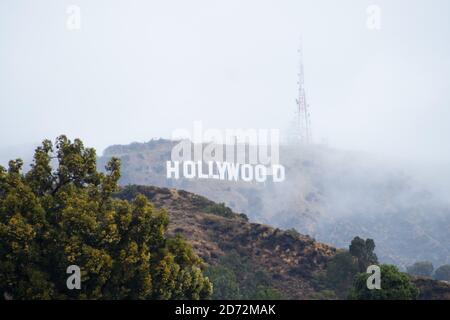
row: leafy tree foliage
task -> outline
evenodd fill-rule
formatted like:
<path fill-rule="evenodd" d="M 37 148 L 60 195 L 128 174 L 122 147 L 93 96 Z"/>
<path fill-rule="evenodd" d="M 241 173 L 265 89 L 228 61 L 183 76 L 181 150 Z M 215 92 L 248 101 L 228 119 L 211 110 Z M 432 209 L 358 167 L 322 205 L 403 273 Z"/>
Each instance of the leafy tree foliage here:
<path fill-rule="evenodd" d="M 259 286 L 256 291 L 251 297 L 252 300 L 280 300 L 284 299 L 284 296 L 276 289 L 272 287 L 263 286 Z"/>
<path fill-rule="evenodd" d="M 436 269 L 433 277 L 437 280 L 450 281 L 450 265 L 443 265 Z"/>
<path fill-rule="evenodd" d="M 375 246 L 374 240 L 370 239 L 365 240 L 359 237 L 355 237 L 352 241 L 349 247 L 349 251 L 351 255 L 357 258 L 360 272 L 365 272 L 368 266 L 373 265 L 378 263 L 378 258 L 374 252 Z"/>
<path fill-rule="evenodd" d="M 326 275 L 326 283 L 335 291 L 338 296 L 342 297 L 346 297 L 352 285 L 353 279 L 355 275 L 359 272 L 358 262 L 356 258 L 349 253 L 350 252 L 345 251 L 337 254 L 330 260 L 327 266 Z"/>
<path fill-rule="evenodd" d="M 214 290 L 213 299 L 243 299 L 258 300 L 270 299 L 274 300 L 283 298 L 283 294 L 273 287 L 273 281 L 271 277 L 257 266 L 249 259 L 240 255 L 235 251 L 231 251 L 219 260 L 219 265 L 210 267 L 205 271 L 214 286 Z"/>
<path fill-rule="evenodd" d="M 412 265 L 407 267 L 407 273 L 411 275 L 426 277 L 431 277 L 432 274 L 434 270 L 434 267 L 432 263 L 427 261 L 420 261 L 422 262 L 417 262 Z"/>
<path fill-rule="evenodd" d="M 214 286 L 214 291 L 211 299 L 219 300 L 223 299 L 225 300 L 240 299 L 241 297 L 238 281 L 234 272 L 230 269 L 224 266 L 219 265 L 219 266 L 210 267 L 205 271 L 205 275 L 213 282 Z"/>
<path fill-rule="evenodd" d="M 213 287 L 201 271 L 201 261 L 181 238 L 167 239 L 165 233 L 169 220 L 166 212 L 155 209 L 144 196 L 140 195 L 130 202 L 110 197 L 118 188 L 117 183 L 120 176 L 120 161 L 114 158 L 107 164 L 105 174 L 97 172 L 95 149 L 86 148 L 78 138 L 72 142 L 64 136 L 59 136 L 54 146 L 49 140 L 43 141 L 42 145 L 36 149 L 32 166 L 26 174 L 22 173 L 23 162 L 19 159 L 10 161 L 8 170 L 0 166 L 0 295 L 19 299 L 197 299 L 209 297 Z M 66 270 L 69 265 L 78 265 L 81 270 L 81 290 L 69 290 L 66 285 L 67 275 Z"/>
<path fill-rule="evenodd" d="M 229 218 L 233 216 L 233 214 L 232 210 L 223 203 L 219 203 L 219 204 L 214 203 L 214 204 L 208 206 L 205 210 L 205 212 L 211 213 L 217 215 Z"/>
<path fill-rule="evenodd" d="M 395 266 L 389 265 L 380 265 L 381 273 L 381 290 L 374 289 L 370 291 L 367 287 L 367 280 L 370 274 L 364 273 L 359 273 L 355 278 L 352 290 L 349 295 L 349 299 L 360 300 L 412 300 L 417 298 L 419 291 L 406 274 L 400 272 Z"/>
<path fill-rule="evenodd" d="M 352 286 L 354 277 L 360 272 L 366 272 L 368 266 L 379 263 L 376 254 L 374 253 L 375 245 L 374 241 L 370 239 L 365 240 L 359 237 L 355 237 L 351 242 L 348 251 L 339 252 L 328 262 L 325 277 L 326 287 L 335 291 L 337 296 L 343 298 L 347 297 Z"/>

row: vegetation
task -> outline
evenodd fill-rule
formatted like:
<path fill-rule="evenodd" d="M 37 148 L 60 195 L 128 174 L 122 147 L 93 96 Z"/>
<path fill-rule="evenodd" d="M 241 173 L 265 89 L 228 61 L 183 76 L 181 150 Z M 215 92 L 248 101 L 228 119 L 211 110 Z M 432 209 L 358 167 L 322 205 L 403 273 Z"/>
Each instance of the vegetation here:
<path fill-rule="evenodd" d="M 373 265 L 378 263 L 378 259 L 375 253 L 374 254 L 375 244 L 372 239 L 367 239 L 365 240 L 359 237 L 355 237 L 352 241 L 349 247 L 349 251 L 351 255 L 357 259 L 360 272 L 365 272 L 368 266 Z"/>
<path fill-rule="evenodd" d="M 285 231 L 286 234 L 291 236 L 295 238 L 299 237 L 300 235 L 300 234 L 295 228 L 291 228 Z"/>
<path fill-rule="evenodd" d="M 315 293 L 311 295 L 311 299 L 316 300 L 335 300 L 339 298 L 333 290 L 320 290 Z"/>
<path fill-rule="evenodd" d="M 180 237 L 170 239 L 165 236 L 169 220 L 166 211 L 156 209 L 140 194 L 131 201 L 116 199 L 111 196 L 117 189 L 117 183 L 120 176 L 120 161 L 112 158 L 106 166 L 106 173 L 99 173 L 96 169 L 96 155 L 94 149 L 84 147 L 83 143 L 77 139 L 73 143 L 64 136 L 59 136 L 54 145 L 48 140 L 43 141 L 42 145 L 36 149 L 32 166 L 26 174 L 22 173 L 23 162 L 19 159 L 9 162 L 9 169 L 0 167 L 0 268 L 0 294 L 15 299 L 197 299 L 210 297 L 212 290 L 211 282 L 201 272 L 201 261 Z M 69 290 L 66 285 L 67 275 L 66 270 L 69 265 L 78 265 L 81 270 L 81 289 Z"/>
<path fill-rule="evenodd" d="M 352 285 L 353 279 L 358 272 L 359 271 L 357 259 L 348 252 L 341 252 L 336 254 L 336 256 L 332 258 L 328 264 L 326 272 L 326 280 L 327 285 L 331 287 L 336 292 L 339 297 L 345 298 L 347 295 Z"/>
<path fill-rule="evenodd" d="M 349 299 L 358 300 L 409 300 L 416 299 L 419 293 L 419 291 L 407 275 L 399 271 L 395 266 L 389 265 L 380 265 L 381 273 L 381 290 L 374 289 L 370 291 L 367 287 L 367 280 L 370 274 L 364 273 L 359 273 L 355 278 L 353 287 L 349 295 Z"/>
<path fill-rule="evenodd" d="M 213 299 L 239 299 L 262 300 L 267 299 L 272 300 L 283 299 L 283 295 L 278 290 L 272 286 L 272 281 L 268 274 L 260 269 L 249 260 L 233 251 L 221 259 L 218 266 L 213 266 L 208 268 L 205 273 L 212 282 L 214 286 L 214 292 L 212 296 Z"/>
<path fill-rule="evenodd" d="M 450 265 L 443 265 L 435 270 L 434 277 L 435 280 L 448 281 L 450 281 Z"/>
<path fill-rule="evenodd" d="M 425 277 L 431 277 L 433 273 L 434 269 L 434 267 L 432 263 L 427 261 L 420 261 L 422 262 L 417 262 L 412 265 L 407 267 L 407 273 L 411 275 Z"/>
<path fill-rule="evenodd" d="M 250 299 L 255 300 L 280 300 L 284 299 L 284 296 L 276 289 L 271 287 L 263 286 L 258 286 L 256 291 L 255 292 L 255 293 L 250 296 Z"/>
<path fill-rule="evenodd" d="M 233 216 L 233 214 L 232 210 L 223 203 L 219 203 L 219 204 L 214 203 L 206 207 L 205 212 L 221 216 L 229 218 Z"/>
<path fill-rule="evenodd" d="M 412 265 L 407 267 L 407 273 L 414 276 L 427 277 L 431 277 L 436 280 L 445 281 L 450 281 L 450 265 L 444 265 L 440 267 L 435 270 L 432 263 L 427 261 L 420 261 L 422 262 L 417 262 Z"/>
<path fill-rule="evenodd" d="M 415 299 L 419 296 L 419 291 L 408 275 L 401 272 L 394 266 L 388 265 L 380 265 L 381 277 L 381 289 L 368 289 L 367 284 L 367 279 L 371 276 L 367 272 L 367 267 L 371 265 L 378 265 L 378 259 L 374 252 L 375 244 L 372 239 L 365 240 L 355 236 L 349 247 L 349 251 L 344 251 L 336 254 L 329 262 L 327 267 L 325 281 L 333 289 L 339 298 L 345 298 L 361 300 L 406 300 Z M 426 274 L 431 274 L 433 269 L 431 264 L 431 272 L 429 263 L 417 263 L 408 269 L 412 272 Z"/>
<path fill-rule="evenodd" d="M 214 291 L 212 297 L 214 299 L 223 299 L 227 300 L 238 299 L 241 297 L 240 290 L 237 278 L 234 272 L 230 269 L 226 267 L 222 266 L 216 266 L 214 267 L 210 267 L 206 269 L 205 274 L 213 283 L 214 287 Z"/>
<path fill-rule="evenodd" d="M 356 236 L 351 242 L 348 251 L 339 252 L 329 261 L 326 272 L 325 280 L 328 286 L 335 291 L 337 296 L 342 298 L 346 298 L 353 284 L 354 277 L 360 272 L 366 272 L 368 266 L 379 263 L 376 254 L 374 253 L 375 245 L 374 241 L 371 239 L 364 240 Z"/>

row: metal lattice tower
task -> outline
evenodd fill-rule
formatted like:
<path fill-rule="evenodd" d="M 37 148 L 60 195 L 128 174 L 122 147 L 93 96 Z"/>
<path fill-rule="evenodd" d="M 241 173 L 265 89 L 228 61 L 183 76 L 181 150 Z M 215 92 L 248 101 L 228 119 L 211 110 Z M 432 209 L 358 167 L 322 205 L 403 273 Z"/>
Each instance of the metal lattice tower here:
<path fill-rule="evenodd" d="M 304 77 L 303 56 L 302 47 L 300 44 L 299 53 L 299 62 L 298 85 L 298 97 L 296 101 L 297 105 L 297 134 L 297 138 L 301 144 L 310 144 L 312 139 L 309 106 L 306 100 L 305 86 L 304 81 Z"/>

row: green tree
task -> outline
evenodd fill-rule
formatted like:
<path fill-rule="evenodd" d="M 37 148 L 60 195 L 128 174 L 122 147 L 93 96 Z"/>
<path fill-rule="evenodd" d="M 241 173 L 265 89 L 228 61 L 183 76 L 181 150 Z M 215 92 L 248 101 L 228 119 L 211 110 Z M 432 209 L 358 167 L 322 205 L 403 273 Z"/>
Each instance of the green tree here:
<path fill-rule="evenodd" d="M 242 298 L 240 291 L 238 282 L 235 273 L 230 269 L 224 266 L 212 266 L 206 269 L 205 274 L 210 280 L 213 284 L 214 288 L 212 299 L 219 300 L 237 300 Z"/>
<path fill-rule="evenodd" d="M 256 291 L 250 298 L 250 299 L 255 300 L 280 300 L 284 299 L 284 295 L 278 290 L 272 287 L 262 286 L 258 286 Z"/>
<path fill-rule="evenodd" d="M 273 279 L 250 259 L 232 250 L 222 257 L 218 262 L 218 266 L 213 266 L 207 269 L 206 273 L 213 283 L 214 289 L 213 299 L 246 299 L 250 300 L 265 299 L 280 299 L 283 295 L 273 285 Z"/>
<path fill-rule="evenodd" d="M 233 214 L 232 210 L 223 203 L 218 203 L 220 204 L 215 203 L 205 208 L 205 212 L 211 213 L 217 215 L 225 217 L 230 218 L 234 215 Z"/>
<path fill-rule="evenodd" d="M 326 288 L 334 290 L 337 296 L 343 298 L 347 297 L 352 286 L 354 277 L 360 272 L 366 272 L 368 266 L 379 263 L 376 254 L 374 253 L 375 245 L 374 241 L 370 239 L 365 240 L 359 237 L 355 237 L 349 246 L 349 250 L 337 253 L 327 264 L 325 275 Z"/>
<path fill-rule="evenodd" d="M 427 277 L 431 277 L 432 273 L 433 273 L 434 267 L 432 263 L 427 261 L 419 261 L 421 262 L 417 262 L 412 265 L 407 267 L 407 273 L 411 275 L 418 276 Z"/>
<path fill-rule="evenodd" d="M 342 297 L 346 297 L 351 287 L 354 276 L 359 272 L 359 268 L 357 259 L 348 252 L 344 251 L 336 254 L 328 263 L 326 271 L 326 283 L 336 292 L 338 296 Z"/>
<path fill-rule="evenodd" d="M 434 279 L 438 280 L 449 281 L 450 281 L 450 265 L 443 265 L 436 269 L 434 275 L 433 274 Z"/>
<path fill-rule="evenodd" d="M 86 148 L 78 138 L 72 142 L 64 136 L 59 136 L 54 145 L 47 139 L 35 151 L 33 164 L 26 174 L 22 173 L 23 162 L 19 159 L 10 161 L 8 170 L 0 166 L 0 295 L 19 299 L 195 299 L 206 298 L 212 293 L 212 285 L 201 272 L 202 262 L 181 238 L 170 239 L 165 236 L 169 220 L 165 210 L 156 210 L 143 195 L 139 195 L 130 201 L 116 199 L 111 196 L 118 188 L 117 184 L 120 177 L 120 161 L 114 158 L 107 164 L 105 174 L 97 172 L 95 149 Z M 66 270 L 69 265 L 78 265 L 81 270 L 81 290 L 69 290 L 66 285 L 67 275 Z"/>
<path fill-rule="evenodd" d="M 371 290 L 367 288 L 367 280 L 370 274 L 364 273 L 360 273 L 355 277 L 353 285 L 349 295 L 349 299 L 356 300 L 412 300 L 417 298 L 419 291 L 407 275 L 399 271 L 395 266 L 389 265 L 380 265 L 381 273 L 381 290 L 373 289 Z"/>
<path fill-rule="evenodd" d="M 350 244 L 349 249 L 350 254 L 358 259 L 359 271 L 361 272 L 365 272 L 368 266 L 373 265 L 378 263 L 378 258 L 374 252 L 375 246 L 374 240 L 370 239 L 365 240 L 359 237 L 355 237 Z"/>

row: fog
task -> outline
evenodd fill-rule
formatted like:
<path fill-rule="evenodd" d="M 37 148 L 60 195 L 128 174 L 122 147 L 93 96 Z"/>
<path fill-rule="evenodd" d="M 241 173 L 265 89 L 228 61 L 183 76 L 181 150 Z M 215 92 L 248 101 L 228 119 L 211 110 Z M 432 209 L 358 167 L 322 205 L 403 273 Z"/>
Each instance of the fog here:
<path fill-rule="evenodd" d="M 302 38 L 307 97 L 310 104 L 314 140 L 340 149 L 366 151 L 381 156 L 419 165 L 445 168 L 450 158 L 449 144 L 450 130 L 450 36 L 450 4 L 447 0 L 423 1 L 375 1 L 381 10 L 380 31 L 367 28 L 367 7 L 374 2 L 361 0 L 277 1 L 258 0 L 124 1 L 2 0 L 0 4 L 0 154 L 6 154 L 2 162 L 19 146 L 31 145 L 45 138 L 54 138 L 61 133 L 80 138 L 100 152 L 110 144 L 147 141 L 154 137 L 170 137 L 174 129 L 189 127 L 198 119 L 211 128 L 274 128 L 285 130 L 292 119 L 295 107 L 299 39 Z M 66 11 L 70 4 L 80 7 L 81 30 L 69 30 L 66 25 L 69 15 Z"/>
<path fill-rule="evenodd" d="M 319 241 L 341 248 L 346 248 L 355 236 L 374 239 L 378 256 L 383 263 L 393 263 L 403 268 L 417 261 L 425 260 L 433 262 L 437 266 L 450 262 L 450 239 L 448 231 L 450 224 L 450 205 L 448 195 L 448 182 L 440 167 L 432 167 L 436 174 L 440 169 L 440 177 L 430 174 L 432 170 L 396 162 L 367 152 L 346 151 L 321 145 L 281 145 L 280 150 L 280 162 L 285 168 L 285 180 L 246 181 L 242 178 L 201 178 L 194 173 L 194 177 L 188 177 L 186 173 L 177 178 L 169 168 L 174 167 L 172 151 L 180 149 L 175 147 L 179 141 L 153 140 L 147 143 L 138 143 L 110 146 L 99 160 L 98 166 L 101 170 L 113 155 L 122 159 L 120 185 L 132 184 L 174 188 L 202 195 L 218 203 L 224 203 L 236 212 L 245 213 L 251 221 L 286 229 L 294 228 L 301 233 L 310 235 Z M 245 152 L 241 149 L 241 155 L 244 160 Z M 207 172 L 205 163 L 203 172 Z M 229 146 L 222 146 L 226 151 Z M 445 181 L 447 185 L 438 183 Z"/>

